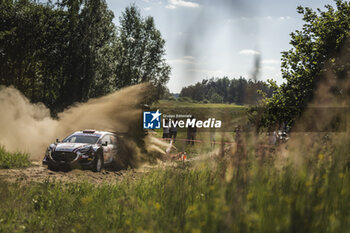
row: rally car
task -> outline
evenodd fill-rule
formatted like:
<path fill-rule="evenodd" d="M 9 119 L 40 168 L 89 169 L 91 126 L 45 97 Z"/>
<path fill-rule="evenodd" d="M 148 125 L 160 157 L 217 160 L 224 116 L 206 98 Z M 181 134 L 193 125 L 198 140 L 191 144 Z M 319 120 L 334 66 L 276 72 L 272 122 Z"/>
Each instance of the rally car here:
<path fill-rule="evenodd" d="M 48 166 L 49 170 L 56 170 L 61 167 L 68 167 L 79 166 L 87 169 L 91 169 L 96 172 L 100 172 L 105 165 L 113 163 L 117 155 L 117 141 L 118 139 L 116 134 L 110 132 L 91 130 L 86 130 L 82 131 L 78 131 L 65 138 L 60 143 L 57 138 L 56 143 L 50 145 L 47 149 L 43 160 L 43 164 Z"/>

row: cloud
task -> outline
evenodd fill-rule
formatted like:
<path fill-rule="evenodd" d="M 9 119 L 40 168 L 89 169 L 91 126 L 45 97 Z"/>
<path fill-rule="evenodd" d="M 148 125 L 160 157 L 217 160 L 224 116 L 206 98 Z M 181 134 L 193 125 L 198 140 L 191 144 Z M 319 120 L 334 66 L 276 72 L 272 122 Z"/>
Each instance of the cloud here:
<path fill-rule="evenodd" d="M 189 60 L 194 60 L 196 59 L 192 56 L 184 56 L 184 59 Z"/>
<path fill-rule="evenodd" d="M 168 0 L 168 4 L 169 3 L 166 7 L 168 9 L 177 9 L 175 8 L 179 7 L 194 8 L 199 7 L 199 4 L 194 2 L 182 0 Z"/>
<path fill-rule="evenodd" d="M 168 60 L 168 63 L 173 64 L 195 64 L 195 57 L 191 56 L 184 56 L 184 57 L 177 59 L 172 59 Z"/>
<path fill-rule="evenodd" d="M 281 20 L 288 20 L 292 18 L 289 16 L 282 16 L 278 18 Z"/>
<path fill-rule="evenodd" d="M 249 20 L 259 20 L 257 21 L 262 20 L 271 20 L 274 18 L 271 16 L 254 16 L 252 17 L 242 17 L 239 19 L 244 21 Z"/>
<path fill-rule="evenodd" d="M 167 5 L 166 8 L 169 9 L 176 9 L 177 7 L 173 5 Z"/>
<path fill-rule="evenodd" d="M 262 70 L 269 71 L 276 70 L 276 67 L 270 66 L 264 66 L 260 69 Z"/>
<path fill-rule="evenodd" d="M 255 50 L 249 49 L 244 49 L 240 51 L 239 54 L 246 55 L 257 55 L 261 53 Z"/>
<path fill-rule="evenodd" d="M 279 60 L 271 59 L 265 59 L 260 62 L 263 64 L 280 64 L 280 61 Z"/>
<path fill-rule="evenodd" d="M 228 23 L 241 23 L 243 21 L 249 22 L 250 21 L 280 21 L 289 20 L 293 18 L 289 16 L 271 17 L 273 16 L 252 16 L 248 17 L 244 16 L 243 17 L 237 18 L 229 18 L 225 21 Z"/>
<path fill-rule="evenodd" d="M 143 10 L 148 11 L 149 11 L 153 8 L 149 7 L 145 7 L 147 8 L 143 8 Z"/>
<path fill-rule="evenodd" d="M 146 3 L 148 4 L 146 5 L 156 6 L 157 5 L 161 5 L 164 3 L 160 0 L 141 0 Z"/>

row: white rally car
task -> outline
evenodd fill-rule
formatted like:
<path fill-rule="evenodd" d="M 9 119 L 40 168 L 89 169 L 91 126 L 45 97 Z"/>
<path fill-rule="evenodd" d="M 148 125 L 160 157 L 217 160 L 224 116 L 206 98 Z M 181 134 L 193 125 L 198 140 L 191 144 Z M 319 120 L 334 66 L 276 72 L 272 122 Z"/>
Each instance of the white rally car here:
<path fill-rule="evenodd" d="M 112 164 L 115 160 L 118 152 L 117 143 L 118 138 L 116 134 L 104 131 L 88 130 L 84 130 L 82 131 L 78 131 L 65 138 L 60 142 L 57 138 L 56 143 L 51 144 L 47 149 L 43 160 L 43 164 L 48 165 L 49 170 L 56 170 L 62 167 L 70 167 L 79 166 L 84 168 L 91 169 L 96 172 L 100 172 L 105 165 Z"/>

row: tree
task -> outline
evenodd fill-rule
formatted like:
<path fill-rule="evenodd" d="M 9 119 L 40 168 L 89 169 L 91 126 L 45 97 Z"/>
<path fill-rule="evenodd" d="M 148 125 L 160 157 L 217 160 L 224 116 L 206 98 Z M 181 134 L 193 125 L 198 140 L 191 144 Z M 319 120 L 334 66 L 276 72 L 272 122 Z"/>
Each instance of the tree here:
<path fill-rule="evenodd" d="M 113 20 L 114 14 L 108 8 L 105 0 L 66 0 L 61 3 L 62 9 L 67 8 L 66 24 L 67 30 L 66 38 L 68 46 L 64 50 L 65 55 L 64 66 L 66 80 L 62 80 L 61 97 L 56 104 L 60 104 L 65 107 L 75 102 L 85 101 L 92 97 L 101 96 L 114 90 L 115 70 L 116 65 L 114 52 L 117 40 Z"/>
<path fill-rule="evenodd" d="M 53 5 L 50 1 L 46 4 L 28 0 L 15 1 L 5 0 L 0 3 L 0 85 L 13 85 L 22 92 L 33 102 L 42 102 L 51 109 L 53 113 L 62 110 L 75 102 L 85 101 L 90 98 L 100 96 L 115 90 L 115 72 L 117 61 L 115 53 L 117 40 L 115 27 L 112 21 L 114 16 L 104 0 L 62 0 Z"/>
<path fill-rule="evenodd" d="M 165 41 L 162 39 L 160 31 L 156 29 L 153 17 L 147 17 L 145 18 L 141 17 L 139 9 L 136 6 L 132 5 L 127 7 L 120 18 L 119 37 L 118 49 L 117 52 L 119 57 L 116 72 L 116 86 L 119 88 L 144 82 L 151 82 L 156 88 L 158 98 L 163 93 L 165 85 L 168 82 L 170 73 L 170 67 L 166 62 L 164 57 L 165 53 Z"/>
<path fill-rule="evenodd" d="M 63 12 L 59 10 L 53 10 L 53 6 L 49 4 L 45 5 L 41 4 L 36 4 L 29 0 L 17 1 L 11 1 L 7 0 L 0 3 L 0 84 L 8 86 L 13 85 L 26 95 L 30 99 L 34 102 L 42 101 L 51 108 L 54 99 L 57 95 L 57 85 L 52 83 L 56 81 L 56 77 L 61 77 L 60 64 L 62 61 L 61 44 L 65 34 L 64 27 L 59 27 L 58 22 L 63 19 Z"/>
<path fill-rule="evenodd" d="M 331 70 L 336 72 L 336 79 L 341 79 L 344 75 L 340 74 L 344 72 L 344 68 L 339 67 L 336 62 L 341 52 L 349 53 L 349 47 L 343 47 L 349 44 L 350 34 L 350 4 L 346 1 L 336 0 L 336 9 L 329 5 L 326 5 L 326 11 L 322 11 L 318 8 L 318 13 L 309 8 L 297 7 L 298 13 L 303 14 L 303 19 L 305 23 L 301 29 L 291 33 L 291 41 L 292 49 L 282 53 L 282 76 L 287 82 L 280 86 L 272 97 L 265 100 L 265 104 L 266 108 L 263 119 L 260 123 L 263 126 L 285 122 L 292 124 L 301 114 L 309 102 L 313 99 L 315 90 L 325 73 Z M 344 67 L 349 66 L 348 60 Z M 270 83 L 275 87 L 275 83 Z"/>
<path fill-rule="evenodd" d="M 183 87 L 180 94 L 180 97 L 188 97 L 196 101 L 200 101 L 209 100 L 216 103 L 235 103 L 240 105 L 247 104 L 256 104 L 258 100 L 262 99 L 262 95 L 258 93 L 258 91 L 270 98 L 272 94 L 272 90 L 265 82 L 261 81 L 254 82 L 250 80 L 247 80 L 241 77 L 238 79 L 234 79 L 230 80 L 227 76 L 222 78 L 217 78 L 205 79 L 193 85 L 187 87 Z"/>

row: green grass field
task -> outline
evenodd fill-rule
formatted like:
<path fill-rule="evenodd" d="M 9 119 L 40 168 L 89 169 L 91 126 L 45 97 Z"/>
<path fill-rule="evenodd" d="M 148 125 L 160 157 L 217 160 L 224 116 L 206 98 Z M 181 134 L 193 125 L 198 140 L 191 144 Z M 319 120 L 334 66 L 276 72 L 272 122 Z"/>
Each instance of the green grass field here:
<path fill-rule="evenodd" d="M 6 149 L 2 146 L 0 146 L 0 168 L 20 168 L 27 167 L 31 165 L 31 163 L 29 160 L 29 155 L 25 153 L 15 152 L 17 153 L 11 153 L 5 150 Z"/>
<path fill-rule="evenodd" d="M 231 104 L 222 104 L 206 103 L 208 104 L 200 103 L 196 103 L 186 102 L 167 100 L 160 100 L 159 103 L 155 104 L 156 107 L 165 108 L 177 108 L 175 107 L 182 108 L 186 107 L 189 108 L 247 108 L 246 106 Z"/>
<path fill-rule="evenodd" d="M 119 183 L 112 185 L 105 184 L 95 185 L 84 182 L 72 183 L 62 183 L 49 180 L 43 183 L 8 183 L 0 180 L 0 232 L 238 232 L 326 232 L 343 233 L 350 232 L 350 178 L 348 158 L 350 143 L 346 141 L 326 147 L 321 141 L 301 152 L 305 153 L 302 162 L 298 165 L 290 161 L 276 167 L 278 155 L 273 151 L 265 151 L 265 160 L 261 161 L 261 152 L 252 147 L 245 148 L 246 156 L 237 162 L 237 155 L 227 150 L 217 156 L 201 162 L 192 162 L 176 167 L 158 168 L 135 179 L 127 173 L 125 179 Z"/>

